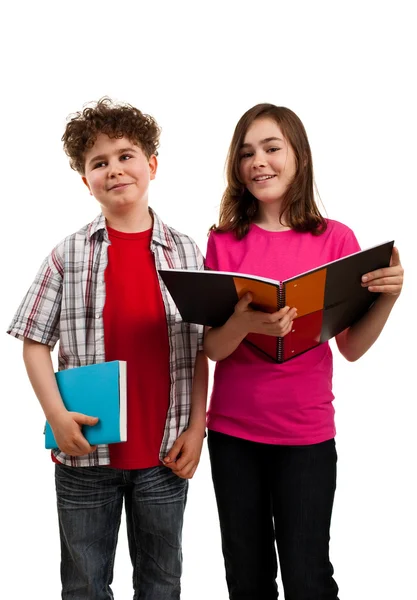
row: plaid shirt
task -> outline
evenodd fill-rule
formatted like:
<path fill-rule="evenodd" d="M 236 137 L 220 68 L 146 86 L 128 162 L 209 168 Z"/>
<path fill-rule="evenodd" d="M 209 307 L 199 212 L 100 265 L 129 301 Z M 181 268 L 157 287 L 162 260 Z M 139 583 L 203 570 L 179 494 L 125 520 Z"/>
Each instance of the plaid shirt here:
<path fill-rule="evenodd" d="M 22 302 L 7 332 L 20 339 L 27 338 L 54 347 L 59 339 L 59 370 L 77 367 L 105 361 L 103 314 L 106 294 L 104 275 L 108 259 L 109 239 L 103 215 L 99 215 L 93 222 L 63 240 L 44 261 L 34 281 Z M 187 428 L 190 414 L 191 393 L 196 353 L 202 349 L 203 327 L 183 322 L 174 303 L 158 274 L 164 304 L 168 329 L 170 356 L 170 400 L 160 452 L 160 459 L 165 456 L 179 435 Z M 203 269 L 203 256 L 192 239 L 165 225 L 153 211 L 153 229 L 151 247 L 157 269 L 177 268 L 190 269 Z M 73 457 L 58 450 L 52 452 L 61 463 L 71 466 L 93 466 L 110 464 L 108 446 L 100 445 L 95 452 L 79 457 Z"/>

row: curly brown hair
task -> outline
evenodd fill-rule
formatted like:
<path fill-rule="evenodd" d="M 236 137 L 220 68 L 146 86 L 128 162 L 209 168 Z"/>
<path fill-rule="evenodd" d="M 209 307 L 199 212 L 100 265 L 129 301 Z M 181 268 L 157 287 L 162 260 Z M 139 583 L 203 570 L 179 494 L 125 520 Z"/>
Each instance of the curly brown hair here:
<path fill-rule="evenodd" d="M 85 175 L 85 153 L 92 148 L 99 134 L 103 133 L 112 138 L 118 138 L 127 137 L 131 142 L 140 146 L 147 157 L 158 154 L 159 138 L 161 130 L 154 118 L 129 104 L 115 103 L 108 97 L 103 97 L 99 101 L 68 117 L 69 121 L 66 126 L 62 139 L 64 150 L 70 159 L 70 164 L 72 168 L 82 175 Z"/>
<path fill-rule="evenodd" d="M 241 239 L 248 233 L 250 225 L 258 213 L 258 201 L 245 187 L 241 180 L 240 171 L 240 152 L 248 128 L 257 118 L 270 118 L 278 124 L 284 136 L 294 151 L 296 162 L 296 172 L 293 180 L 287 190 L 283 199 L 280 217 L 280 222 L 284 214 L 287 223 L 291 229 L 301 232 L 310 232 L 315 235 L 321 235 L 326 229 L 327 223 L 320 213 L 314 197 L 314 183 L 312 157 L 310 147 L 305 129 L 300 119 L 294 112 L 287 108 L 265 103 L 254 106 L 243 115 L 236 126 L 229 149 L 226 164 L 227 186 L 221 201 L 218 226 L 212 226 L 211 231 L 234 231 L 237 238 Z"/>

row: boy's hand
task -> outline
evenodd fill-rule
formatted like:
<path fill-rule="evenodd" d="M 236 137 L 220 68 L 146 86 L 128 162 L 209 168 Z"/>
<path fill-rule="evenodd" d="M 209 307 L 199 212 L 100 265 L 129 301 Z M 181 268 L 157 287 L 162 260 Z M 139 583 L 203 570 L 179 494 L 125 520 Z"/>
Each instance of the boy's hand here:
<path fill-rule="evenodd" d="M 92 426 L 98 423 L 98 418 L 89 416 L 75 412 L 63 411 L 51 421 L 49 421 L 57 443 L 60 450 L 72 456 L 80 456 L 91 453 L 96 450 L 97 446 L 91 446 L 82 434 L 81 429 L 81 425 L 88 425 Z"/>
<path fill-rule="evenodd" d="M 196 471 L 200 458 L 201 451 L 204 438 L 204 431 L 194 429 L 190 427 L 179 436 L 168 454 L 163 461 L 164 465 L 171 469 L 180 477 L 186 479 L 191 479 Z"/>
<path fill-rule="evenodd" d="M 252 300 L 252 294 L 249 292 L 243 296 L 235 306 L 234 316 L 242 333 L 255 333 L 280 337 L 287 335 L 292 330 L 293 321 L 297 316 L 297 312 L 296 308 L 291 308 L 287 306 L 273 313 L 267 313 L 252 309 L 249 305 Z"/>
<path fill-rule="evenodd" d="M 394 246 L 392 253 L 389 267 L 383 268 L 366 274 L 362 276 L 362 286 L 367 288 L 372 292 L 379 292 L 387 296 L 399 296 L 402 289 L 403 281 L 403 275 L 404 271 L 401 264 L 398 249 Z"/>

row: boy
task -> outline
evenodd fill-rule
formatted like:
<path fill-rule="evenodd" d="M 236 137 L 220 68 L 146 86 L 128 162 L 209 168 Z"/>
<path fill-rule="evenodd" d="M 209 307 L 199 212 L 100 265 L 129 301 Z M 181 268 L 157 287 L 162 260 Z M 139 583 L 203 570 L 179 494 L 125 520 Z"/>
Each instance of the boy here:
<path fill-rule="evenodd" d="M 193 240 L 165 225 L 148 206 L 149 181 L 155 178 L 160 130 L 154 119 L 129 105 L 115 104 L 107 97 L 80 112 L 68 122 L 62 140 L 72 168 L 79 172 L 85 185 L 101 206 L 101 213 L 94 221 L 60 243 L 45 260 L 14 318 L 8 332 L 24 341 L 24 360 L 31 383 L 54 433 L 59 448 L 53 451 L 61 545 L 62 599 L 101 600 L 113 598 L 110 586 L 123 501 L 125 505 L 129 547 L 133 568 L 134 598 L 154 600 L 179 598 L 182 560 L 181 535 L 188 481 L 197 468 L 204 436 L 207 387 L 207 363 L 202 352 L 202 327 L 183 323 L 157 272 L 159 268 L 203 268 L 203 258 Z M 81 432 L 81 424 L 97 424 L 96 416 L 68 412 L 63 405 L 55 380 L 50 352 L 59 339 L 59 369 L 113 360 L 127 360 L 128 436 L 126 443 L 91 447 Z"/>

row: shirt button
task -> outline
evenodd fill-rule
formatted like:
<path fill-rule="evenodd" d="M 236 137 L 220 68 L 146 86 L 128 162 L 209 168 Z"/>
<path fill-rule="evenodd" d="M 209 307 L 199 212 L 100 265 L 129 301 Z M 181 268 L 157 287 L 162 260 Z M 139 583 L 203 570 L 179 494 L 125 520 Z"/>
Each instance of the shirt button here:
<path fill-rule="evenodd" d="M 100 319 L 101 318 L 101 314 L 100 313 L 96 313 L 95 317 L 97 318 L 95 319 Z"/>

